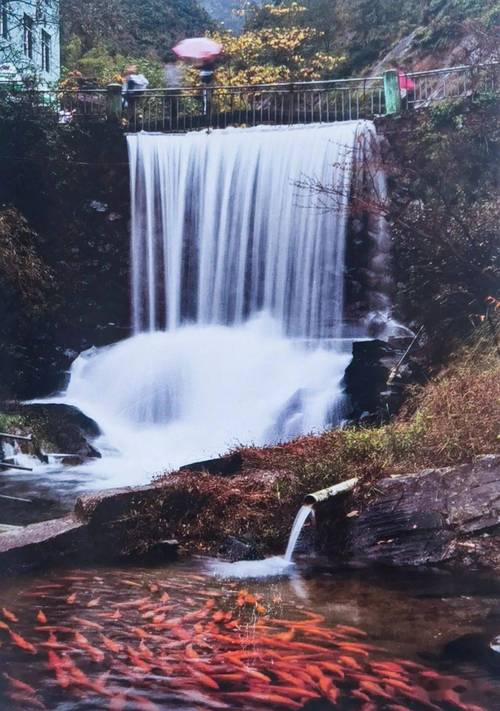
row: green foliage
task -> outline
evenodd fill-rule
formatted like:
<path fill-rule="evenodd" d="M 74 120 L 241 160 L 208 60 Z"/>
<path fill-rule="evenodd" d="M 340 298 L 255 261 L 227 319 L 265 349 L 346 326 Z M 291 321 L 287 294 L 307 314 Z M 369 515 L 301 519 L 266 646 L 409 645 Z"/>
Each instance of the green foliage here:
<path fill-rule="evenodd" d="M 118 53 L 112 54 L 104 45 L 99 45 L 83 54 L 77 54 L 82 42 L 75 36 L 69 43 L 69 59 L 62 72 L 64 86 L 70 86 L 82 77 L 86 81 L 100 86 L 104 86 L 113 81 L 121 81 L 124 69 L 128 65 L 137 65 L 139 71 L 147 77 L 152 87 L 162 86 L 164 82 L 164 70 L 162 62 L 156 59 L 140 57 Z"/>
<path fill-rule="evenodd" d="M 70 70 L 76 67 L 71 63 L 74 59 L 75 37 L 80 41 L 80 59 L 92 50 L 102 46 L 112 56 L 118 55 L 156 59 L 162 58 L 176 42 L 187 36 L 194 36 L 202 34 L 212 26 L 210 18 L 195 0 L 144 0 L 138 3 L 133 0 L 107 0 L 106 4 L 99 0 L 87 0 L 83 3 L 78 0 L 61 0 L 61 21 L 63 33 L 63 63 Z"/>
<path fill-rule="evenodd" d="M 500 280 L 500 254 L 498 234 L 500 211 L 497 196 L 497 164 L 500 136 L 498 125 L 498 102 L 494 96 L 451 104 L 442 104 L 430 111 L 408 116 L 399 122 L 397 127 L 386 125 L 395 154 L 391 170 L 394 200 L 391 208 L 394 271 L 396 278 L 395 302 L 401 319 L 416 326 L 423 324 L 427 335 L 427 352 L 432 363 L 443 362 L 447 356 L 489 314 L 488 297 L 497 297 Z"/>
<path fill-rule="evenodd" d="M 479 23 L 480 32 L 493 30 L 499 14 L 499 0 L 427 0 L 423 2 L 384 0 L 303 0 L 299 3 L 289 0 L 274 4 L 281 8 L 289 8 L 295 4 L 303 8 L 296 21 L 300 26 L 314 28 L 322 33 L 315 38 L 314 50 L 343 55 L 347 58 L 340 70 L 344 76 L 353 76 L 368 70 L 388 53 L 398 42 L 414 32 L 415 36 L 408 53 L 408 48 L 394 61 L 418 69 L 419 62 L 423 60 L 428 64 L 429 56 L 436 55 L 437 51 L 452 51 L 471 30 L 470 23 Z M 247 28 L 252 30 L 282 26 L 283 17 L 272 12 L 273 5 L 267 4 L 261 8 L 253 6 L 247 12 Z"/>
<path fill-rule="evenodd" d="M 18 415 L 14 415 L 0 412 L 0 431 L 7 433 L 15 431 L 17 429 L 25 426 L 25 420 L 22 416 Z"/>
<path fill-rule="evenodd" d="M 3 308 L 0 323 L 0 372 L 9 376 L 0 383 L 3 396 L 24 398 L 55 390 L 71 358 L 71 349 L 78 352 L 93 344 L 99 345 L 120 338 L 128 331 L 128 178 L 126 148 L 121 127 L 108 124 L 56 125 L 53 112 L 45 112 L 34 96 L 0 94 L 0 288 Z M 95 209 L 95 200 L 106 206 L 102 213 Z"/>

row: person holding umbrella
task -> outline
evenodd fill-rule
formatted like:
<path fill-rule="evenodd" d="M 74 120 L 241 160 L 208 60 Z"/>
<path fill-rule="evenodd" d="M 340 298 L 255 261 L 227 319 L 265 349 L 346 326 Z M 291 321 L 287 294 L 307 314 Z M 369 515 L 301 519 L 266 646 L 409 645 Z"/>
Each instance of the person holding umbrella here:
<path fill-rule="evenodd" d="M 221 53 L 223 48 L 220 44 L 206 37 L 197 37 L 183 40 L 174 47 L 173 51 L 178 58 L 185 61 L 189 61 L 199 67 L 200 82 L 206 86 L 211 83 L 215 69 L 215 60 Z M 208 112 L 208 89 L 203 89 L 203 112 L 206 116 Z"/>

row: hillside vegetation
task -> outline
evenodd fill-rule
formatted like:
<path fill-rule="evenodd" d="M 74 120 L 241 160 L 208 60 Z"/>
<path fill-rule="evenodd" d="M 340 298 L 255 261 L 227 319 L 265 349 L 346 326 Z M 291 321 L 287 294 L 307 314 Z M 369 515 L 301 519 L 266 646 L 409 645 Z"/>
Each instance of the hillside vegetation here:
<path fill-rule="evenodd" d="M 383 0 L 288 0 L 266 3 L 238 0 L 147 0 L 139 4 L 129 0 L 110 0 L 105 5 L 98 0 L 81 3 L 74 0 L 61 0 L 64 76 L 76 72 L 90 80 L 103 84 L 117 77 L 127 63 L 136 62 L 154 85 L 163 85 L 162 61 L 172 61 L 171 47 L 183 37 L 212 34 L 226 47 L 215 80 L 228 83 L 327 78 L 358 75 L 375 71 L 394 64 L 405 69 L 421 69 L 491 58 L 497 55 L 500 6 L 499 0 L 426 0 L 422 2 Z M 187 73 L 186 82 L 197 79 L 196 75 Z"/>

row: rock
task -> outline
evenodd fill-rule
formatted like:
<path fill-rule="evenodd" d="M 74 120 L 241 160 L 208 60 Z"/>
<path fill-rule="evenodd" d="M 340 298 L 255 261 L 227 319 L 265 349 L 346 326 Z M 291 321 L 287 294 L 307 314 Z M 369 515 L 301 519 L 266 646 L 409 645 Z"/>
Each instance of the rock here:
<path fill-rule="evenodd" d="M 27 419 L 28 423 L 33 422 L 33 428 L 36 432 L 38 439 L 49 442 L 59 452 L 75 456 L 79 463 L 89 458 L 101 458 L 100 452 L 90 443 L 100 434 L 99 428 L 95 422 L 83 414 L 75 407 L 63 404 L 43 404 L 32 404 L 16 408 L 17 412 Z"/>
<path fill-rule="evenodd" d="M 384 342 L 376 339 L 369 341 L 359 341 L 353 343 L 353 358 L 345 372 L 343 384 L 350 403 L 349 420 L 356 421 L 365 416 L 376 417 L 381 408 L 381 393 L 385 388 L 389 373 L 387 365 L 381 363 L 382 358 L 386 357 L 391 351 Z"/>
<path fill-rule="evenodd" d="M 218 553 L 232 562 L 243 560 L 252 560 L 260 558 L 258 547 L 253 543 L 249 541 L 244 541 L 229 535 L 225 542 L 221 546 Z"/>
<path fill-rule="evenodd" d="M 145 564 L 162 562 L 173 559 L 177 555 L 178 541 L 164 539 L 158 531 L 146 522 L 145 535 L 138 534 L 137 506 L 148 501 L 158 502 L 159 487 L 150 486 L 106 491 L 80 497 L 77 502 L 74 515 L 17 528 L 0 534 L 0 569 L 15 572 L 51 565 L 76 557 L 80 563 L 109 562 L 126 559 Z"/>
<path fill-rule="evenodd" d="M 469 662 L 495 669 L 500 669 L 500 648 L 496 643 L 498 639 L 479 633 L 469 633 L 452 640 L 445 645 L 441 653 L 441 660 L 457 663 Z"/>
<path fill-rule="evenodd" d="M 16 497 L 11 497 L 7 495 L 0 495 L 0 521 L 5 524 L 18 525 L 25 525 L 33 522 L 52 518 L 59 513 L 59 503 L 51 500 L 38 498 L 32 498 L 28 499 Z"/>
<path fill-rule="evenodd" d="M 178 556 L 179 543 L 175 538 L 168 540 L 161 540 L 134 551 L 134 550 L 125 553 L 120 557 L 125 559 L 129 562 L 134 562 L 142 564 L 159 564 L 174 560 Z"/>
<path fill-rule="evenodd" d="M 204 471 L 211 474 L 224 475 L 233 475 L 239 473 L 241 470 L 243 461 L 241 455 L 238 452 L 218 458 L 193 463 L 182 466 L 179 471 L 188 471 L 199 472 Z"/>
<path fill-rule="evenodd" d="M 0 569 L 4 572 L 17 572 L 29 569 L 56 564 L 60 562 L 65 558 L 73 556 L 81 560 L 85 552 L 89 551 L 91 544 L 86 525 L 71 516 L 22 527 L 0 535 Z"/>
<path fill-rule="evenodd" d="M 339 502 L 331 501 L 317 508 L 319 546 L 323 552 L 345 561 L 405 566 L 444 565 L 448 567 L 479 569 L 497 569 L 500 565 L 500 455 L 489 455 L 475 459 L 474 463 L 440 469 L 430 469 L 413 474 L 389 477 L 378 481 L 370 497 L 365 501 L 358 491 Z M 360 510 L 357 517 L 347 518 L 346 514 L 355 509 Z"/>
<path fill-rule="evenodd" d="M 127 487 L 100 491 L 82 495 L 77 500 L 75 506 L 75 513 L 78 518 L 91 524 L 108 523 L 122 518 L 131 516 L 137 507 L 149 501 L 156 501 L 161 491 L 155 484 L 142 487 Z"/>

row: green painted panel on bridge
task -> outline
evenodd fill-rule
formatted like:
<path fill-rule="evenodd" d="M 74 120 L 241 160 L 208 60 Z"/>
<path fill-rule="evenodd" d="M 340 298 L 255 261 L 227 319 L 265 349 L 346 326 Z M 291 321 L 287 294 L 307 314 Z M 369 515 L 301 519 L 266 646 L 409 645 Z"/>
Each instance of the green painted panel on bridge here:
<path fill-rule="evenodd" d="M 398 114 L 401 110 L 401 95 L 399 85 L 399 81 L 398 72 L 395 70 L 389 70 L 384 73 L 384 82 L 385 104 L 387 114 Z"/>

